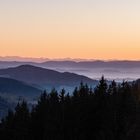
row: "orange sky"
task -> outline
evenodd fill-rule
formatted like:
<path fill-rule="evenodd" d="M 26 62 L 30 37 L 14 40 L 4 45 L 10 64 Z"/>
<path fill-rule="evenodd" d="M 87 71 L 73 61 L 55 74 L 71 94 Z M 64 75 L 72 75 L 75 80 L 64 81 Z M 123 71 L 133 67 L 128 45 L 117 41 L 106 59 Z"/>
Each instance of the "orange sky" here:
<path fill-rule="evenodd" d="M 123 59 L 140 60 L 140 7 L 139 9 L 140 3 L 138 0 L 129 1 L 131 0 L 107 0 L 106 3 L 102 0 L 95 1 L 89 0 L 72 0 L 68 2 L 61 0 L 59 2 L 55 0 L 49 1 L 51 0 L 33 0 L 20 0 L 20 2 L 17 0 L 9 1 L 11 0 L 0 0 L 0 16 L 1 20 L 0 25 L 0 56 L 13 56 L 36 57 L 59 58 L 64 58 L 68 57 L 73 58 L 96 59 Z"/>

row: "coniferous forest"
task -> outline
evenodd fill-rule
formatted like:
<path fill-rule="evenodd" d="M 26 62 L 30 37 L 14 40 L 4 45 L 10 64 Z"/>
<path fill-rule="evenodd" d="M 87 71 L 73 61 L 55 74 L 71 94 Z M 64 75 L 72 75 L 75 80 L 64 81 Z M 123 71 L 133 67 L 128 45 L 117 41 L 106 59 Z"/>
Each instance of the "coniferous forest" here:
<path fill-rule="evenodd" d="M 22 101 L 18 103 L 14 111 L 9 110 L 7 117 L 3 118 L 0 125 L 0 139 L 3 140 L 91 140 L 140 140 L 140 84 L 137 82 L 131 82 L 133 83 L 124 82 L 118 85 L 114 80 L 109 86 L 103 76 L 94 90 L 86 84 L 81 83 L 79 87 L 76 87 L 72 94 L 67 93 L 63 88 L 61 92 L 57 92 L 54 88 L 50 93 L 44 92 L 39 99 L 37 104 L 30 109 L 26 101 Z"/>

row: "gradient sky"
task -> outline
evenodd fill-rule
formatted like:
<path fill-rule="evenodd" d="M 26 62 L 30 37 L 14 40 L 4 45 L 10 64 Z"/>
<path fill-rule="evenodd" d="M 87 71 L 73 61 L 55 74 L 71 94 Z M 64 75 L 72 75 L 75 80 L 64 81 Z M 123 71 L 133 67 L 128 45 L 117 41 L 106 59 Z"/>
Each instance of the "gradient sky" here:
<path fill-rule="evenodd" d="M 36 57 L 59 58 L 63 58 L 67 57 L 76 58 L 99 59 L 140 59 L 140 0 L 0 0 L 0 56 L 15 56 Z"/>

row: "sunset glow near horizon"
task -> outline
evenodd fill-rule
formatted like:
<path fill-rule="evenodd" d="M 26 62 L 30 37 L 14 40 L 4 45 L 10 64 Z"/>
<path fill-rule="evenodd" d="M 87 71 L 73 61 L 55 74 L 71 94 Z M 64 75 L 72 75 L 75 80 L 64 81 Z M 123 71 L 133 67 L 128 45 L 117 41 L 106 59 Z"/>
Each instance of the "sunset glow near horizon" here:
<path fill-rule="evenodd" d="M 99 59 L 103 59 L 136 60 L 140 60 L 140 1 L 138 0 L 80 0 L 0 0 L 0 56 L 11 56 L 34 57 L 59 58 L 68 58 Z"/>

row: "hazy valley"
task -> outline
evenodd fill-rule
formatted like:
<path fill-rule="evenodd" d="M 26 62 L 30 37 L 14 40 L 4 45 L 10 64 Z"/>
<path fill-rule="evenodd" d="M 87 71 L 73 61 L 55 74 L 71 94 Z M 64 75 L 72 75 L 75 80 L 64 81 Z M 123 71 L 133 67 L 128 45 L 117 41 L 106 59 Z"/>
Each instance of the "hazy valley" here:
<path fill-rule="evenodd" d="M 114 79 L 119 82 L 123 81 L 121 80 L 125 80 L 132 81 L 138 79 L 140 76 L 140 61 L 82 61 L 78 62 L 74 61 L 49 61 L 37 63 L 38 62 L 31 62 L 9 61 L 0 61 L 0 68 L 16 67 L 22 65 L 31 65 L 54 70 L 60 72 L 66 72 L 75 73 L 81 75 L 83 75 L 92 79 L 97 80 L 103 75 L 109 80 L 114 80 Z"/>

